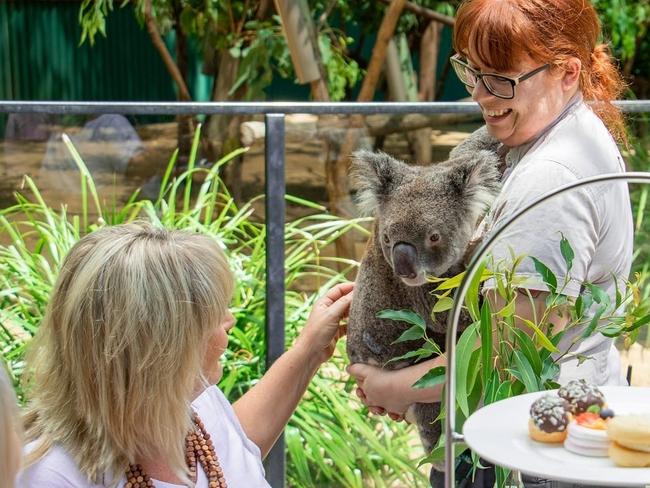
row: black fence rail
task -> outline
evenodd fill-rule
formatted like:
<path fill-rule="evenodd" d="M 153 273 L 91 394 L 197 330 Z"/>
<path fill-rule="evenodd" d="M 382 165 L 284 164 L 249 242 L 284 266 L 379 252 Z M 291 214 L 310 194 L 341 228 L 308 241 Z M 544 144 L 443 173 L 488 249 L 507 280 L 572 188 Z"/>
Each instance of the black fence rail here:
<path fill-rule="evenodd" d="M 65 115 L 105 114 L 144 115 L 187 115 L 212 114 L 265 115 L 265 137 L 266 257 L 266 302 L 265 332 L 267 340 L 267 369 L 284 351 L 285 334 L 284 299 L 285 294 L 284 249 L 285 202 L 285 114 L 336 115 L 367 115 L 382 114 L 393 115 L 416 114 L 480 114 L 479 106 L 473 102 L 426 102 L 402 103 L 370 102 L 366 103 L 346 102 L 331 103 L 307 102 L 211 102 L 207 103 L 151 102 L 80 102 L 0 101 L 0 113 L 39 113 Z M 281 437 L 265 460 L 267 479 L 273 488 L 283 488 L 286 483 L 285 441 Z M 650 113 L 650 100 L 614 102 L 625 113 Z"/>

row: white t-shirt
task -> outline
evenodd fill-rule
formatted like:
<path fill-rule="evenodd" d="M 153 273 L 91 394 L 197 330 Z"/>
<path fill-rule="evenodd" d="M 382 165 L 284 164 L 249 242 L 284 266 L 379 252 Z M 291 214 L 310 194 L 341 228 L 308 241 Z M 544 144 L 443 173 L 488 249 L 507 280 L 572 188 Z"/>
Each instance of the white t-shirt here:
<path fill-rule="evenodd" d="M 606 182 L 578 188 L 546 201 L 520 218 L 499 237 L 490 251 L 496 262 L 511 260 L 511 249 L 518 255 L 534 256 L 548 266 L 561 282 L 567 274 L 567 266 L 560 250 L 560 242 L 562 235 L 570 242 L 575 254 L 568 284 L 562 293 L 575 297 L 580 294 L 582 283 L 589 282 L 603 289 L 615 304 L 616 286 L 622 292 L 631 268 L 633 241 L 633 222 L 628 189 L 626 182 Z M 558 187 L 598 174 L 624 172 L 625 166 L 616 144 L 600 118 L 578 96 L 570 102 L 562 115 L 533 142 L 509 150 L 506 159 L 507 166 L 501 191 L 484 222 L 483 232 L 489 232 L 532 201 Z M 613 348 L 613 340 L 597 334 L 579 342 L 561 366 L 560 383 L 580 377 L 599 385 L 621 384 L 617 352 Z M 517 276 L 526 279 L 523 288 L 548 291 L 531 258 L 525 258 L 518 269 Z M 584 331 L 575 329 L 564 337 L 558 348 L 563 352 Z M 592 356 L 578 367 L 577 354 Z M 494 287 L 494 283 L 487 282 L 487 288 Z"/>
<path fill-rule="evenodd" d="M 229 487 L 234 488 L 255 488 L 270 487 L 264 477 L 264 470 L 259 449 L 245 434 L 236 416 L 232 407 L 223 394 L 215 385 L 207 389 L 192 402 L 192 406 L 202 420 L 213 441 L 215 450 Z M 59 446 L 55 446 L 51 451 L 38 461 L 20 473 L 17 480 L 17 488 L 100 488 L 105 486 L 92 483 L 80 473 L 73 459 Z M 208 482 L 203 470 L 198 468 L 196 488 L 208 488 Z M 156 488 L 179 488 L 179 485 L 153 480 Z M 26 446 L 27 453 L 34 448 L 34 441 Z M 123 479 L 117 484 L 120 488 L 124 486 L 125 480 Z"/>

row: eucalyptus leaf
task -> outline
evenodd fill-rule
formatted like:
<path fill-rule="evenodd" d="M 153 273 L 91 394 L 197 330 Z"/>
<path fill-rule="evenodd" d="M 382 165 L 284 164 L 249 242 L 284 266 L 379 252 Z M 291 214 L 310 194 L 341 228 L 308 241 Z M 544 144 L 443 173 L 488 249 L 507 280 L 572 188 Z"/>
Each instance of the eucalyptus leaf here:
<path fill-rule="evenodd" d="M 575 356 L 578 362 L 578 366 L 582 365 L 585 362 L 593 359 L 592 357 L 585 355 L 579 354 Z"/>
<path fill-rule="evenodd" d="M 605 306 L 600 306 L 596 312 L 591 319 L 589 325 L 585 329 L 582 335 L 583 339 L 584 338 L 590 337 L 595 331 L 601 317 L 605 311 Z"/>
<path fill-rule="evenodd" d="M 567 274 L 571 270 L 575 256 L 575 254 L 569 242 L 562 233 L 560 244 L 561 253 L 567 265 Z"/>
<path fill-rule="evenodd" d="M 456 401 L 462 413 L 468 418 L 469 412 L 468 395 L 469 391 L 468 386 L 468 373 L 470 369 L 470 361 L 475 345 L 477 330 L 479 324 L 475 322 L 468 327 L 463 333 L 459 339 L 456 351 L 457 352 L 456 369 Z"/>
<path fill-rule="evenodd" d="M 614 338 L 619 336 L 625 329 L 625 328 L 619 325 L 608 325 L 601 329 L 600 328 L 600 333 L 605 336 L 607 337 Z"/>
<path fill-rule="evenodd" d="M 481 308 L 480 321 L 480 332 L 481 348 L 480 346 L 481 357 L 482 383 L 485 387 L 492 372 L 493 343 L 492 320 L 492 315 L 490 309 L 489 300 L 484 300 Z"/>
<path fill-rule="evenodd" d="M 559 375 L 560 367 L 557 363 L 548 361 L 543 364 L 541 373 L 540 378 L 541 382 L 545 383 L 549 380 L 555 380 Z"/>
<path fill-rule="evenodd" d="M 414 325 L 402 333 L 399 338 L 392 342 L 392 344 L 395 344 L 403 342 L 416 340 L 420 340 L 424 337 L 424 333 L 422 329 L 418 325 Z"/>
<path fill-rule="evenodd" d="M 383 319 L 387 319 L 404 322 L 417 326 L 424 332 L 426 328 L 426 324 L 423 318 L 416 313 L 412 311 L 408 310 L 381 310 L 376 315 L 377 317 Z"/>
<path fill-rule="evenodd" d="M 472 278 L 465 297 L 465 304 L 468 309 L 473 321 L 479 320 L 480 313 L 479 306 L 479 301 L 480 293 L 479 291 L 480 285 L 486 275 L 486 262 L 485 260 L 478 265 Z M 490 276 L 489 271 L 486 276 Z"/>
<path fill-rule="evenodd" d="M 412 385 L 415 388 L 430 388 L 445 383 L 446 373 L 446 367 L 442 366 L 433 368 L 429 371 Z"/>
<path fill-rule="evenodd" d="M 627 332 L 631 332 L 641 327 L 650 323 L 650 314 L 649 314 L 637 320 L 631 325 L 630 326 L 625 328 L 626 333 Z"/>
<path fill-rule="evenodd" d="M 529 257 L 533 260 L 536 271 L 541 275 L 544 282 L 552 293 L 556 293 L 557 289 L 557 279 L 554 273 L 543 263 L 535 257 Z"/>
<path fill-rule="evenodd" d="M 531 338 L 522 330 L 515 328 L 513 331 L 517 339 L 515 347 L 521 351 L 528 361 L 532 368 L 535 375 L 538 376 L 542 374 L 542 360 Z"/>
<path fill-rule="evenodd" d="M 556 346 L 552 342 L 536 324 L 530 320 L 526 319 L 522 317 L 518 317 L 522 322 L 534 331 L 536 338 L 544 348 L 551 352 L 559 352 Z"/>
<path fill-rule="evenodd" d="M 589 291 L 592 297 L 593 297 L 593 301 L 607 308 L 611 305 L 611 301 L 610 297 L 603 289 L 598 286 L 591 283 L 586 283 L 585 286 Z"/>
<path fill-rule="evenodd" d="M 511 383 L 507 382 L 505 382 L 500 384 L 498 388 L 494 397 L 494 402 L 496 402 L 510 397 L 511 395 Z"/>
<path fill-rule="evenodd" d="M 497 316 L 504 318 L 508 318 L 513 316 L 516 310 L 516 297 L 512 299 L 502 308 L 502 309 L 497 312 Z"/>
<path fill-rule="evenodd" d="M 521 351 L 515 350 L 513 353 L 515 363 L 521 375 L 521 379 L 526 389 L 526 391 L 531 392 L 539 391 L 540 389 L 538 378 L 533 369 L 530 363 L 526 357 Z"/>
<path fill-rule="evenodd" d="M 415 358 L 416 361 L 418 361 L 429 357 L 433 355 L 432 350 L 425 348 L 419 348 L 419 349 L 408 352 L 400 356 L 391 359 L 386 362 L 386 364 L 403 360 L 411 359 Z"/>
<path fill-rule="evenodd" d="M 439 313 L 447 311 L 451 309 L 453 305 L 454 300 L 450 297 L 445 297 L 439 298 L 436 302 L 433 307 L 433 313 Z"/>

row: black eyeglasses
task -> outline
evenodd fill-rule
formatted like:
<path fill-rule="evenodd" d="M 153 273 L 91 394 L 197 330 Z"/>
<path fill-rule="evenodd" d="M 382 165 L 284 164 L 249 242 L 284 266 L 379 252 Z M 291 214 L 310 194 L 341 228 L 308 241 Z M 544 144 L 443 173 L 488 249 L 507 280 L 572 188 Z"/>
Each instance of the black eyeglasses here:
<path fill-rule="evenodd" d="M 514 98 L 515 92 L 515 86 L 551 66 L 546 64 L 516 78 L 513 78 L 498 74 L 492 73 L 481 73 L 470 66 L 463 60 L 459 54 L 456 54 L 449 59 L 456 74 L 462 83 L 466 85 L 467 89 L 471 93 L 479 81 L 482 81 L 487 91 L 496 97 L 504 99 L 510 99 Z"/>

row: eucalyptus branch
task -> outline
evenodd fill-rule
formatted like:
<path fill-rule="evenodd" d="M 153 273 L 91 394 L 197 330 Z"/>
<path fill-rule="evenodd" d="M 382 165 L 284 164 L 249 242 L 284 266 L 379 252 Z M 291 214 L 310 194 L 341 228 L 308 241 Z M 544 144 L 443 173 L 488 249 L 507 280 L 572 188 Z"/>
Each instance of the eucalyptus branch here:
<path fill-rule="evenodd" d="M 441 23 L 448 26 L 453 27 L 455 23 L 455 18 L 442 14 L 430 9 L 418 5 L 411 2 L 406 2 L 404 9 L 409 11 L 427 19 Z M 384 3 L 389 4 L 391 0 L 382 0 Z"/>
<path fill-rule="evenodd" d="M 179 90 L 179 99 L 185 101 L 191 101 L 191 97 L 189 91 L 185 82 L 177 65 L 174 61 L 163 41 L 151 12 L 151 0 L 145 0 L 144 9 L 144 18 L 146 27 L 154 46 L 158 51 L 167 69 Z"/>
<path fill-rule="evenodd" d="M 320 16 L 317 25 L 317 33 L 321 30 L 334 7 L 337 3 L 338 0 L 331 0 L 329 4 L 328 4 L 326 8 Z"/>

